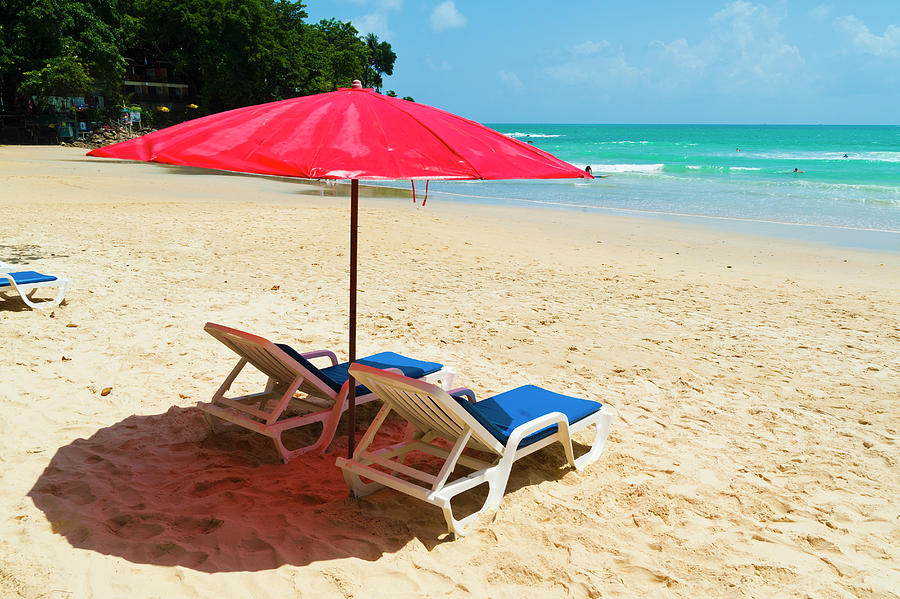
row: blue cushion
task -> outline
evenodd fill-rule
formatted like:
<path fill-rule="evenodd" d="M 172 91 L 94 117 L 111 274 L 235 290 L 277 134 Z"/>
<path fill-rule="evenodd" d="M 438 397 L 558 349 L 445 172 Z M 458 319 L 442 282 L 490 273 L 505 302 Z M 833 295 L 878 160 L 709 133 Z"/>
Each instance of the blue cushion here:
<path fill-rule="evenodd" d="M 371 367 L 382 369 L 395 368 L 400 369 L 407 377 L 418 378 L 439 371 L 444 366 L 439 363 L 416 360 L 393 352 L 381 352 L 356 361 Z M 285 344 L 275 344 L 313 374 L 318 377 L 334 391 L 338 392 L 349 377 L 350 362 L 342 363 L 324 368 L 318 368 L 293 349 Z M 362 385 L 357 385 L 356 390 L 356 396 L 367 394 L 371 391 Z"/>
<path fill-rule="evenodd" d="M 570 424 L 574 423 L 600 410 L 603 405 L 597 402 L 559 394 L 533 385 L 526 385 L 472 404 L 464 399 L 457 397 L 457 401 L 502 444 L 506 445 L 513 430 L 523 424 L 552 412 L 561 412 L 566 415 Z M 523 447 L 554 434 L 559 426 L 555 424 L 528 435 L 522 440 L 519 446 Z"/>
<path fill-rule="evenodd" d="M 313 374 L 330 386 L 332 386 L 328 380 L 322 374 L 318 368 L 298 352 L 286 344 L 276 343 L 275 345 L 287 353 L 292 358 Z M 339 386 L 333 391 L 337 391 L 341 388 Z"/>
<path fill-rule="evenodd" d="M 48 282 L 57 280 L 57 276 L 46 275 L 33 271 L 20 271 L 22 272 L 6 273 L 12 276 L 17 285 L 21 285 L 37 283 Z M 0 287 L 7 286 L 11 286 L 8 280 L 3 277 L 0 281 Z"/>

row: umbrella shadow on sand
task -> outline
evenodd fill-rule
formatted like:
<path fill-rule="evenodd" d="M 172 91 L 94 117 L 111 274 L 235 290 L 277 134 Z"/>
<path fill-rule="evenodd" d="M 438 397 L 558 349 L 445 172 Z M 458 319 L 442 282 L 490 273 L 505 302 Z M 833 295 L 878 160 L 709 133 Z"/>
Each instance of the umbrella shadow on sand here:
<path fill-rule="evenodd" d="M 205 572 L 254 571 L 273 569 L 285 564 L 301 566 L 320 561 L 352 557 L 373 561 L 417 539 L 429 550 L 449 538 L 440 511 L 389 489 L 365 498 L 350 501 L 342 475 L 333 462 L 347 451 L 342 438 L 326 455 L 309 453 L 283 465 L 267 439 L 244 430 L 210 435 L 198 409 L 173 407 L 163 414 L 132 416 L 60 448 L 28 494 L 54 528 L 75 547 L 124 558 L 132 562 L 169 566 L 177 565 Z M 562 451 L 547 449 L 540 458 L 514 469 L 507 492 L 540 481 L 561 477 L 566 471 Z M 402 435 L 402 426 L 397 422 L 397 436 Z M 478 496 L 469 498 L 474 509 Z"/>

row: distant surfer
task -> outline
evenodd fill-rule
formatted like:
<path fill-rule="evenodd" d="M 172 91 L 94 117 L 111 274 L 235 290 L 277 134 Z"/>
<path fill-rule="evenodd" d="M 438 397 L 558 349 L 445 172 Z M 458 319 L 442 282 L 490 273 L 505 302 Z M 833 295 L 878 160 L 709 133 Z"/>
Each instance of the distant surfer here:
<path fill-rule="evenodd" d="M 843 158 L 848 158 L 848 154 L 845 153 L 843 156 Z"/>

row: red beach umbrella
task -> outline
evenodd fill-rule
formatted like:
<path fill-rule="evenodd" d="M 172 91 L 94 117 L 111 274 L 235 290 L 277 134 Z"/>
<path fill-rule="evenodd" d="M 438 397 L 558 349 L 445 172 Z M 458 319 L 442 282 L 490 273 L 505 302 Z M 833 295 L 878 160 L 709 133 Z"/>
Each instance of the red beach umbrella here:
<path fill-rule="evenodd" d="M 473 121 L 433 107 L 382 95 L 354 80 L 352 88 L 236 109 L 192 120 L 138 138 L 92 150 L 89 156 L 164 163 L 237 172 L 315 179 L 351 179 L 349 361 L 356 359 L 356 296 L 358 196 L 358 180 L 442 179 L 446 180 L 587 178 L 591 175 L 531 145 L 515 140 Z M 355 384 L 351 378 L 349 398 L 349 451 L 351 458 L 354 448 L 355 412 Z"/>

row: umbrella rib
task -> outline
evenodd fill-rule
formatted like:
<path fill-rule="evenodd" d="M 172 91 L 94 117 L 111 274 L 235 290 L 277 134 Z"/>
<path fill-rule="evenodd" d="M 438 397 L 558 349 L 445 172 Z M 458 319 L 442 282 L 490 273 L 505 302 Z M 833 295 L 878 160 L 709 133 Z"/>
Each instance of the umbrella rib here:
<path fill-rule="evenodd" d="M 373 122 L 378 128 L 384 140 L 388 140 L 388 135 L 381 122 L 380 118 L 375 118 L 374 119 L 375 115 L 373 111 Z M 398 162 L 396 157 L 392 151 L 390 157 L 395 169 L 395 172 L 399 173 L 401 170 L 401 166 Z M 372 94 L 376 95 L 377 98 L 377 94 Z"/>
<path fill-rule="evenodd" d="M 291 160 L 283 163 L 291 169 L 296 175 L 302 178 L 312 178 L 310 169 L 308 165 L 297 165 L 295 161 Z M 268 141 L 279 134 L 278 128 L 273 128 L 271 134 L 263 139 L 261 139 L 257 142 L 256 146 L 247 152 L 246 157 L 254 156 L 256 152 L 262 148 L 266 147 Z M 314 98 L 315 96 L 301 96 L 292 100 L 297 100 L 301 98 Z M 321 148 L 321 143 L 317 150 L 314 158 L 318 158 L 318 153 Z M 315 159 L 308 164 L 315 164 Z M 289 110 L 284 111 L 289 114 Z"/>
<path fill-rule="evenodd" d="M 507 143 L 514 142 L 521 150 L 525 150 L 536 157 L 545 160 L 549 158 L 553 160 L 560 169 L 570 165 L 549 153 L 519 140 L 512 138 L 470 119 L 432 107 L 431 108 L 441 112 L 454 119 L 459 119 L 480 129 L 482 133 L 486 133 Z M 452 153 L 468 166 L 470 170 L 478 175 L 475 179 L 487 180 L 474 165 L 447 143 L 430 127 L 409 111 L 405 109 L 396 102 L 390 102 L 385 97 L 375 94 L 377 98 L 388 103 L 388 105 L 405 114 L 419 124 Z M 442 177 L 431 177 L 436 180 Z"/>
<path fill-rule="evenodd" d="M 429 126 L 417 117 L 394 102 L 389 102 L 376 95 L 379 99 L 386 102 L 389 106 L 404 113 L 426 130 L 448 150 L 466 164 L 471 171 L 478 176 L 472 179 L 485 179 L 476 167 L 446 142 Z M 434 179 L 439 179 L 442 177 L 431 177 Z"/>
<path fill-rule="evenodd" d="M 336 119 L 330 119 L 328 124 L 329 128 L 328 135 L 320 138 L 309 162 L 311 169 L 318 168 L 313 165 L 317 164 L 319 155 L 324 147 L 324 140 L 332 138 L 332 135 L 338 124 Z M 336 91 L 338 92 L 331 92 L 335 94 L 345 93 L 347 92 Z M 321 179 L 326 177 L 314 177 L 310 176 L 310 178 Z"/>

